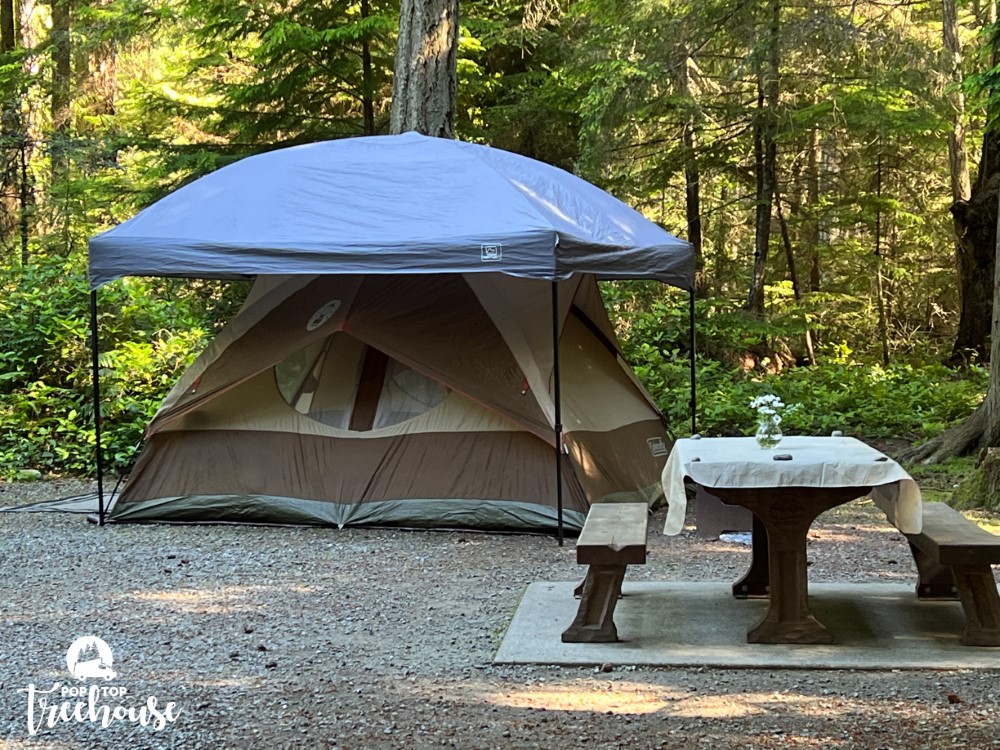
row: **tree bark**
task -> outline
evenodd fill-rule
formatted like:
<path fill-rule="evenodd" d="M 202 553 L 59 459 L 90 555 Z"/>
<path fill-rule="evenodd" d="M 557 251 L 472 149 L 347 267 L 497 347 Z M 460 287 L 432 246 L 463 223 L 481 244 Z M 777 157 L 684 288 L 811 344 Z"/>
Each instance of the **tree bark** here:
<path fill-rule="evenodd" d="M 943 68 L 950 85 L 950 92 L 947 97 L 952 109 L 952 128 L 949 134 L 949 158 L 952 202 L 953 206 L 969 201 L 972 193 L 965 134 L 965 102 L 962 90 L 963 77 L 956 0 L 942 0 L 942 26 L 944 45 Z M 959 326 L 948 363 L 956 365 L 966 363 L 972 351 L 981 357 L 985 352 L 982 319 L 977 320 L 975 316 L 982 313 L 973 309 L 982 292 L 976 288 L 976 271 L 974 259 L 958 238 L 956 245 L 956 265 L 958 273 L 959 299 Z M 953 212 L 953 221 L 956 238 L 962 237 L 963 229 L 957 213 Z"/>
<path fill-rule="evenodd" d="M 17 223 L 17 210 L 19 150 L 17 144 L 19 129 L 17 119 L 19 104 L 18 97 L 15 92 L 4 91 L 0 96 L 0 245 L 5 246 L 14 234 Z M 0 0 L 0 63 L 5 63 L 7 54 L 14 51 L 16 43 L 13 0 Z"/>
<path fill-rule="evenodd" d="M 767 63 L 758 68 L 757 82 L 758 90 L 758 104 L 754 127 L 755 174 L 756 180 L 756 209 L 754 261 L 749 295 L 746 307 L 748 311 L 761 318 L 764 313 L 764 291 L 766 266 L 770 236 L 772 207 L 774 192 L 777 154 L 776 132 L 777 128 L 777 106 L 779 94 L 779 60 L 780 0 L 770 0 L 767 39 Z"/>
<path fill-rule="evenodd" d="M 459 0 L 403 0 L 401 10 L 395 60 L 390 125 L 391 132 L 395 134 L 412 131 L 439 137 L 454 138 L 457 84 L 457 42 L 459 11 Z"/>
<path fill-rule="evenodd" d="M 809 292 L 816 292 L 820 291 L 820 256 L 819 249 L 821 241 L 821 228 L 819 214 L 820 180 L 820 164 L 822 160 L 821 146 L 818 127 L 811 128 L 809 148 L 807 156 L 807 200 L 810 207 L 810 217 L 808 226 L 809 254 Z"/>
<path fill-rule="evenodd" d="M 904 451 L 899 456 L 900 460 L 910 462 L 937 463 L 949 457 L 964 455 L 977 450 L 1000 446 L 1000 298 L 1000 278 L 995 277 L 993 281 L 994 296 L 992 301 L 991 328 L 990 371 L 986 396 L 981 405 L 964 421 L 923 445 Z M 995 174 L 993 196 L 995 222 L 1000 215 L 997 205 L 1000 196 L 994 187 L 1000 176 Z M 994 256 L 1000 255 L 1000 247 L 996 246 L 997 228 L 994 224 Z M 994 273 L 1000 277 L 1000 262 L 993 262 Z"/>
<path fill-rule="evenodd" d="M 792 286 L 793 296 L 796 302 L 800 302 L 802 298 L 799 279 L 797 272 L 793 248 L 788 227 L 781 204 L 781 194 L 779 188 L 776 184 L 774 193 L 775 201 L 775 207 L 786 257 L 787 267 Z M 805 332 L 805 342 L 809 364 L 813 366 L 816 362 L 812 333 L 808 326 L 808 320 L 806 320 L 807 326 Z"/>
<path fill-rule="evenodd" d="M 719 189 L 719 207 L 714 213 L 714 225 L 713 240 L 714 260 L 712 266 L 712 288 L 706 296 L 710 296 L 723 288 L 727 276 L 725 271 L 729 263 L 729 257 L 728 250 L 730 238 L 730 224 L 727 212 L 730 196 L 728 185 L 723 182 Z"/>
<path fill-rule="evenodd" d="M 977 175 L 969 199 L 955 202 L 951 207 L 959 249 L 959 284 L 962 294 L 959 328 L 954 345 L 952 359 L 967 363 L 973 356 L 983 363 L 989 355 L 988 340 L 993 301 L 993 271 L 996 243 L 997 197 L 1000 186 L 1000 132 L 989 131 L 984 135 L 983 150 Z"/>
<path fill-rule="evenodd" d="M 964 80 L 957 14 L 956 0 L 942 0 L 942 24 L 944 44 L 944 71 L 951 86 L 947 98 L 952 108 L 952 129 L 949 135 L 949 156 L 952 196 L 953 202 L 968 200 L 971 194 L 971 182 L 966 142 L 965 101 L 962 86 Z"/>
<path fill-rule="evenodd" d="M 51 95 L 51 112 L 53 132 L 50 148 L 53 182 L 65 175 L 68 162 L 68 144 L 71 120 L 71 42 L 70 38 L 71 18 L 71 0 L 53 0 L 51 9 L 52 17 L 52 26 L 50 34 L 53 64 Z"/>
<path fill-rule="evenodd" d="M 1000 446 L 1000 302 L 997 298 L 1000 292 L 1000 262 L 995 261 L 994 265 L 993 294 L 993 302 L 991 322 L 990 372 L 987 393 L 982 406 L 985 412 L 983 432 L 980 442 L 980 448 Z M 996 215 L 1000 223 L 1000 209 Z M 999 226 L 994 238 L 1000 230 Z M 1000 254 L 999 249 L 996 254 Z"/>
<path fill-rule="evenodd" d="M 13 0 L 0 0 L 0 53 L 5 53 L 13 51 L 16 45 L 15 28 L 15 10 Z"/>
<path fill-rule="evenodd" d="M 882 250 L 882 213 L 881 206 L 883 175 L 883 162 L 881 151 L 877 157 L 876 180 L 876 195 L 878 202 L 876 213 L 874 256 L 876 260 L 876 299 L 879 319 L 878 324 L 879 336 L 881 345 L 883 365 L 889 366 L 888 319 L 885 300 L 883 268 L 884 262 Z M 881 137 L 879 146 L 881 150 Z"/>
<path fill-rule="evenodd" d="M 35 156 L 35 144 L 41 140 L 41 103 L 27 95 L 27 82 L 23 81 L 17 95 L 16 126 L 17 130 L 18 208 L 22 267 L 29 263 L 29 244 L 37 222 L 37 202 L 33 175 L 29 167 Z M 33 21 L 37 8 L 32 3 L 14 1 L 16 32 L 15 47 L 25 50 L 39 47 L 41 42 L 37 26 Z M 30 78 L 28 70 L 30 66 L 26 64 L 23 73 Z"/>
<path fill-rule="evenodd" d="M 687 232 L 687 239 L 692 244 L 695 260 L 695 283 L 699 296 L 704 296 L 706 282 L 704 278 L 705 259 L 703 253 L 703 239 L 700 200 L 700 173 L 697 155 L 697 133 L 696 110 L 690 84 L 690 58 L 686 53 L 679 67 L 680 89 L 690 110 L 682 128 L 682 140 L 684 148 L 684 161 Z"/>

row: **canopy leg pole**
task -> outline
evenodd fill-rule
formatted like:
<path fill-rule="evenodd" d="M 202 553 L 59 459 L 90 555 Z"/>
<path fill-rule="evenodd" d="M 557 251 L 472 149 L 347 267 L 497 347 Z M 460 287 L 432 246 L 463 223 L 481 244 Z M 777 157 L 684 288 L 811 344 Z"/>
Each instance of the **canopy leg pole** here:
<path fill-rule="evenodd" d="M 556 492 L 557 508 L 557 537 L 560 548 L 564 543 L 562 460 L 563 427 L 561 413 L 561 391 L 559 361 L 559 341 L 560 335 L 558 289 L 558 281 L 551 281 L 553 348 L 553 389 L 554 411 L 555 461 Z"/>
<path fill-rule="evenodd" d="M 697 434 L 697 402 L 696 379 L 696 347 L 695 320 L 695 290 L 691 289 L 689 295 L 689 331 L 690 353 L 690 394 L 691 426 L 692 434 Z"/>
<path fill-rule="evenodd" d="M 94 413 L 95 457 L 97 481 L 98 485 L 98 509 L 99 525 L 103 526 L 105 522 L 105 508 L 103 486 L 103 459 L 100 408 L 101 404 L 100 389 L 99 352 L 97 290 L 90 290 L 90 317 L 92 364 L 93 403 Z"/>

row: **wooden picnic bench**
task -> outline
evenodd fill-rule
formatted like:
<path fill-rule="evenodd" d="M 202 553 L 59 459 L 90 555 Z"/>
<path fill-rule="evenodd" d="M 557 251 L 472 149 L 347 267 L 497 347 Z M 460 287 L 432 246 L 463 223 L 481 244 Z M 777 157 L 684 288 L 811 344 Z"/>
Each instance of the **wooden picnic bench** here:
<path fill-rule="evenodd" d="M 562 633 L 562 641 L 569 643 L 605 643 L 619 641 L 613 617 L 627 566 L 646 563 L 646 539 L 649 510 L 645 503 L 599 503 L 591 507 L 576 545 L 577 563 L 589 566 L 584 581 L 573 591 L 581 599 L 577 615 L 572 624 Z"/>
<path fill-rule="evenodd" d="M 918 571 L 919 579 L 916 589 L 918 598 L 927 600 L 956 599 L 960 601 L 965 615 L 965 628 L 960 641 L 966 646 L 1000 646 L 1000 595 L 991 568 L 991 564 L 1000 564 L 1000 537 L 986 531 L 954 509 L 940 502 L 930 502 L 923 505 L 923 528 L 920 534 L 906 534 Z"/>

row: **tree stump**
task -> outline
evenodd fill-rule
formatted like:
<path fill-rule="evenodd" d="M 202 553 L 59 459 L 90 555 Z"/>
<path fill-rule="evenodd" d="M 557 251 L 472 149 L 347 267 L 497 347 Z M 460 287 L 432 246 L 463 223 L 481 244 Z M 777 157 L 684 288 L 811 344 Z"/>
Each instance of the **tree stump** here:
<path fill-rule="evenodd" d="M 1000 448 L 991 447 L 981 451 L 973 473 L 961 482 L 952 497 L 952 505 L 957 508 L 978 508 L 982 507 L 993 510 L 1000 510 Z"/>

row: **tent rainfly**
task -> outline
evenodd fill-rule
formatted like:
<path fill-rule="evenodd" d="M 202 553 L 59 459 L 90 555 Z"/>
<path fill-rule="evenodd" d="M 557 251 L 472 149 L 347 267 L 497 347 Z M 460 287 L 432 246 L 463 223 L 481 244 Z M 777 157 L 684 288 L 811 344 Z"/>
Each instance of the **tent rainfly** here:
<path fill-rule="evenodd" d="M 600 189 L 558 168 L 498 149 L 410 133 L 315 143 L 252 156 L 200 178 L 89 242 L 95 410 L 99 415 L 97 288 L 121 276 L 152 275 L 203 278 L 257 278 L 244 307 L 179 380 L 148 427 L 142 456 L 107 517 L 113 521 L 138 521 L 360 524 L 526 530 L 579 529 L 592 502 L 655 497 L 668 446 L 661 416 L 623 359 L 598 291 L 597 279 L 656 279 L 692 291 L 692 248 Z M 97 429 L 100 520 L 105 518 L 99 419 Z"/>

